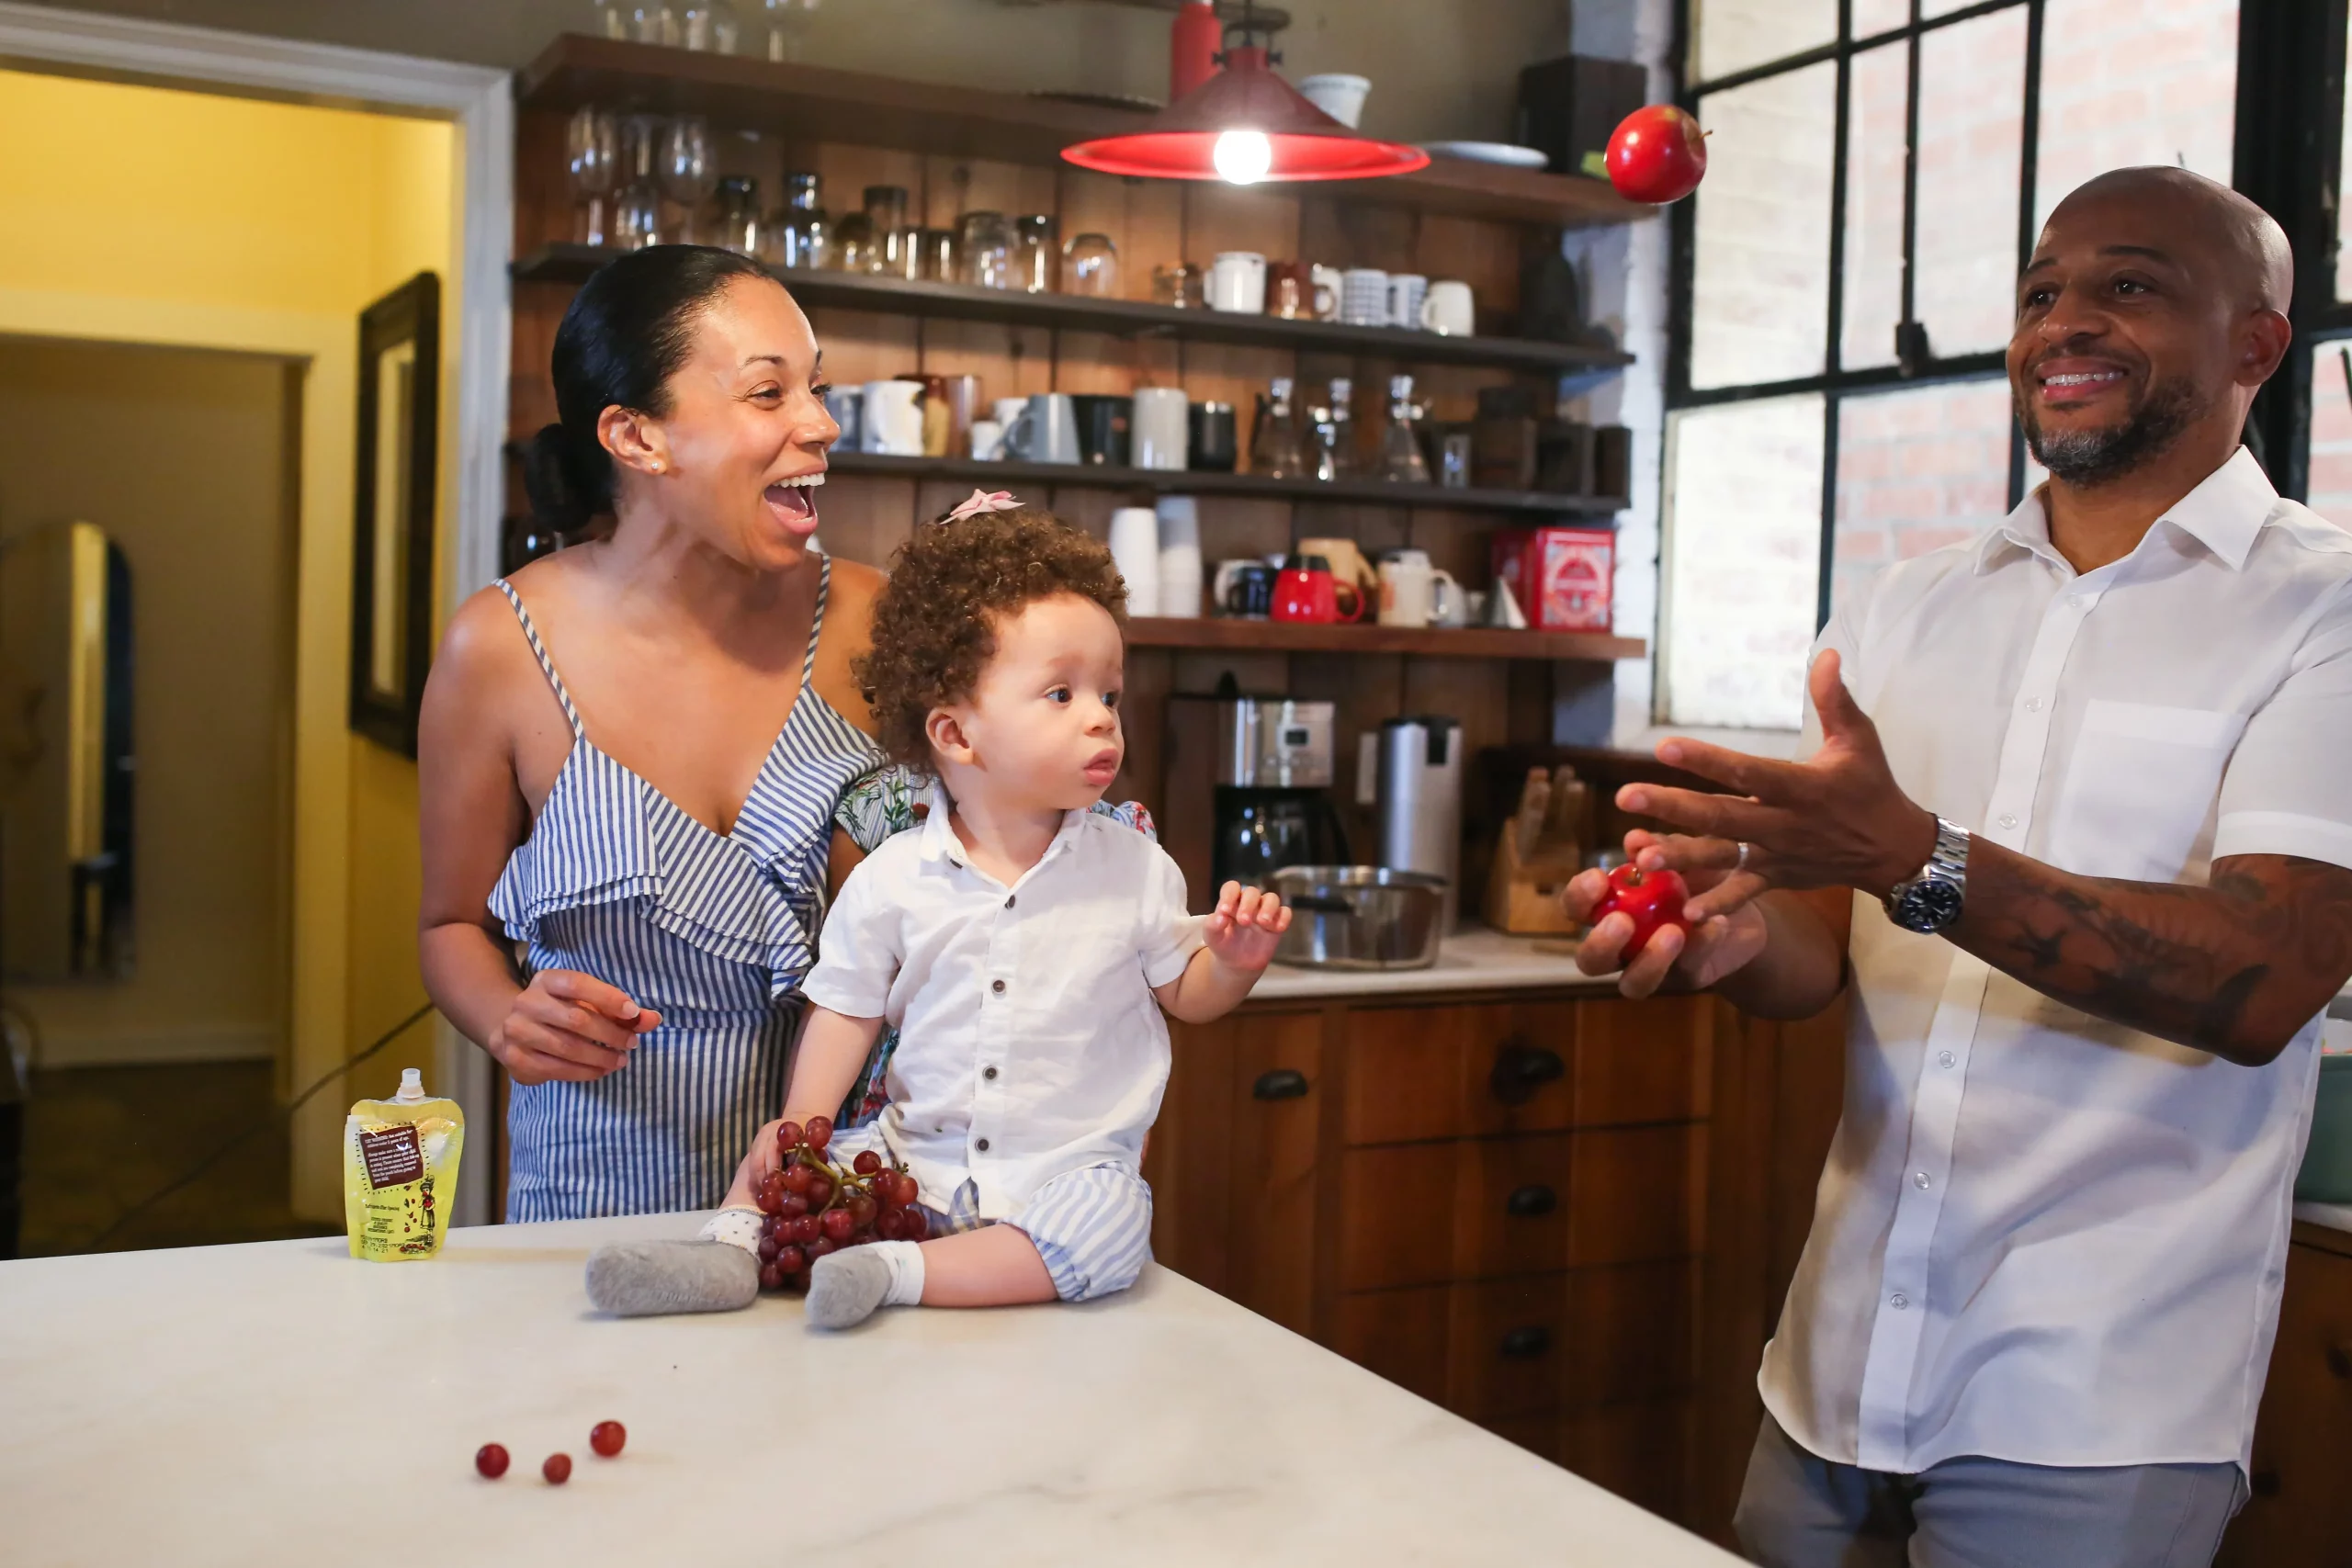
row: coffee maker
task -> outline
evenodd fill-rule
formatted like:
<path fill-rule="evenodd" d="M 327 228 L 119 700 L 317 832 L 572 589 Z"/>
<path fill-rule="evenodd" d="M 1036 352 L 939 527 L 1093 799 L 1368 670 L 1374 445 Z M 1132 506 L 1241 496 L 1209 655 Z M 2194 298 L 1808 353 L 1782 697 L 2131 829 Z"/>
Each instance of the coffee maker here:
<path fill-rule="evenodd" d="M 1388 868 L 1426 873 L 1445 878 L 1441 931 L 1453 931 L 1459 906 L 1463 737 L 1461 722 L 1444 715 L 1405 716 L 1383 721 L 1377 733 L 1375 800 L 1380 839 L 1379 864 Z"/>
<path fill-rule="evenodd" d="M 1348 863 L 1349 849 L 1329 792 L 1334 776 L 1335 704 L 1223 693 L 1212 696 L 1171 694 L 1168 705 L 1162 844 L 1184 874 L 1192 912 L 1211 910 L 1225 881 L 1264 887 L 1274 871 L 1292 865 Z"/>

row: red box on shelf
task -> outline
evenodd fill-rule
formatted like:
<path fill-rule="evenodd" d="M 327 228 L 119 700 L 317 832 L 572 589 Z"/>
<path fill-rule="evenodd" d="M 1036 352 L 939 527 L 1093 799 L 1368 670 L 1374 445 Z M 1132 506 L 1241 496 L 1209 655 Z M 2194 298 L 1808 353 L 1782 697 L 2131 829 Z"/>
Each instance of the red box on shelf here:
<path fill-rule="evenodd" d="M 1613 533 L 1609 529 L 1549 527 L 1528 530 L 1500 530 L 1493 536 L 1492 558 L 1495 580 L 1509 584 L 1532 629 L 1546 631 L 1610 631 L 1612 624 Z"/>

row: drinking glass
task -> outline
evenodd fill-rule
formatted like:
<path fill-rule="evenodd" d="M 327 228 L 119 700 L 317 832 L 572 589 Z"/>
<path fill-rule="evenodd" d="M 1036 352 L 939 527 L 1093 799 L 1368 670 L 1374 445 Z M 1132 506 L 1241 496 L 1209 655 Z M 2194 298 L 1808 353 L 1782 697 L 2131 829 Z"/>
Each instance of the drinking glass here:
<path fill-rule="evenodd" d="M 991 210 L 979 210 L 965 213 L 961 222 L 960 268 L 963 282 L 983 288 L 1011 289 L 1018 287 L 1015 262 L 1015 238 L 1012 228 L 1002 213 Z"/>
<path fill-rule="evenodd" d="M 746 176 L 727 176 L 719 179 L 713 207 L 703 227 L 705 241 L 748 256 L 761 255 L 763 225 L 759 213 L 755 180 Z"/>
<path fill-rule="evenodd" d="M 680 42 L 687 50 L 725 54 L 735 53 L 740 31 L 737 14 L 730 0 L 686 0 L 681 14 Z"/>
<path fill-rule="evenodd" d="M 662 224 L 661 190 L 658 174 L 663 122 L 651 115 L 630 115 L 619 123 L 620 159 L 616 182 L 618 193 L 613 204 L 608 243 L 616 248 L 632 249 L 661 243 Z"/>
<path fill-rule="evenodd" d="M 600 31 L 605 37 L 633 42 L 662 45 L 675 44 L 678 30 L 675 14 L 664 0 L 599 0 Z"/>
<path fill-rule="evenodd" d="M 873 186 L 864 188 L 865 216 L 872 231 L 866 268 L 867 272 L 910 277 L 915 276 L 914 235 L 907 221 L 909 197 L 906 188 L 894 186 Z"/>
<path fill-rule="evenodd" d="M 1117 257 L 1114 243 L 1104 234 L 1091 232 L 1076 235 L 1064 246 L 1062 261 L 1063 289 L 1070 294 L 1099 298 L 1115 298 L 1118 294 Z"/>
<path fill-rule="evenodd" d="M 786 172 L 784 176 L 785 204 L 765 220 L 762 233 L 762 258 L 774 265 L 795 269 L 810 269 L 827 266 L 830 238 L 826 216 L 820 205 L 818 175 L 805 172 Z"/>
<path fill-rule="evenodd" d="M 1014 269 L 1019 288 L 1033 293 L 1053 290 L 1058 260 L 1056 240 L 1056 218 L 1047 214 L 1024 215 L 1014 221 L 1015 251 Z"/>
<path fill-rule="evenodd" d="M 776 62 L 789 62 L 800 58 L 808 28 L 808 18 L 818 7 L 820 0 L 761 0 L 766 25 L 765 59 Z"/>
<path fill-rule="evenodd" d="M 952 230 L 923 228 L 916 232 L 916 276 L 922 280 L 942 282 L 955 282 L 958 276 L 956 235 Z"/>

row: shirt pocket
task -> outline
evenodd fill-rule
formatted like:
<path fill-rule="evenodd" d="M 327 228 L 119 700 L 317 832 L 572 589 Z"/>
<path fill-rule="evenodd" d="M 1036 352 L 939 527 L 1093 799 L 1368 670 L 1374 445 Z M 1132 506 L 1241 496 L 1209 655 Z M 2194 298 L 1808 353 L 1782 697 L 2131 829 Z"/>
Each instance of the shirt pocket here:
<path fill-rule="evenodd" d="M 2094 698 L 2087 706 L 2056 807 L 2048 850 L 2051 861 L 2066 871 L 2091 876 L 2167 883 L 2178 880 L 2214 807 L 2223 770 L 2247 719 L 2245 714 Z"/>

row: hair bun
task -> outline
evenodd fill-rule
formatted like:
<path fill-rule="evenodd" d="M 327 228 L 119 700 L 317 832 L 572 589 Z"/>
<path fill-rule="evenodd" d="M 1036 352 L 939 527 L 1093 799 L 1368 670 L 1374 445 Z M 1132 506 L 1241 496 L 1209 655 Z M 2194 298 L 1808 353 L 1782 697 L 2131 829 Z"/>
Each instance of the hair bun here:
<path fill-rule="evenodd" d="M 535 520 L 546 530 L 567 536 L 581 534 L 601 509 L 598 499 L 578 471 L 565 427 L 560 423 L 545 425 L 530 439 L 524 458 L 524 480 Z"/>

